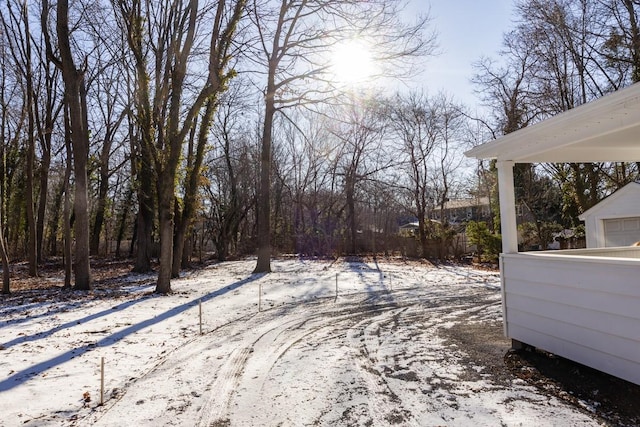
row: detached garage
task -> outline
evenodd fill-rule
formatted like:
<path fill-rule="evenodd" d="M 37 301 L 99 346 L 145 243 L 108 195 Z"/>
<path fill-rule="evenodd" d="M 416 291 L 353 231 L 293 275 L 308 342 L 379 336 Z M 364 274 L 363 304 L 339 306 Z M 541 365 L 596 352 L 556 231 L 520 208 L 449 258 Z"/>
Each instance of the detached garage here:
<path fill-rule="evenodd" d="M 582 214 L 579 219 L 585 222 L 586 242 L 587 248 L 629 246 L 636 242 L 640 241 L 640 183 L 633 182 L 628 184 Z"/>

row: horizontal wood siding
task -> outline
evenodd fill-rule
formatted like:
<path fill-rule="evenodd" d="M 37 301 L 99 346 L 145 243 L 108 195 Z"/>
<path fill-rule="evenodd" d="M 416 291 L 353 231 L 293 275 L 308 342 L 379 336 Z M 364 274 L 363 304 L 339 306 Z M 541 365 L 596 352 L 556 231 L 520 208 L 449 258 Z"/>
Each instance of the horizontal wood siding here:
<path fill-rule="evenodd" d="M 640 260 L 630 259 L 571 256 L 539 253 L 531 254 L 503 254 L 501 260 L 506 333 L 509 337 L 614 375 L 640 385 Z"/>
<path fill-rule="evenodd" d="M 555 254 L 564 256 L 569 255 L 577 255 L 583 257 L 596 257 L 637 259 L 640 258 L 640 247 L 632 246 L 627 247 L 605 248 L 599 248 L 579 249 L 559 251 L 548 251 L 544 254 Z"/>

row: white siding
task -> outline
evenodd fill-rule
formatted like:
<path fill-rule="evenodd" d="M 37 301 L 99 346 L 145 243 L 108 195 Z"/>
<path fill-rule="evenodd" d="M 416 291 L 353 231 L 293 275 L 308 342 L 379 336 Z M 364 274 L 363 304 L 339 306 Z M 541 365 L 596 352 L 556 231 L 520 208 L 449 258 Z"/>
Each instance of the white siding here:
<path fill-rule="evenodd" d="M 632 246 L 628 247 L 604 248 L 575 249 L 571 249 L 559 251 L 546 251 L 545 254 L 550 255 L 575 255 L 583 257 L 621 258 L 625 260 L 630 258 L 635 259 L 640 259 L 640 247 Z"/>
<path fill-rule="evenodd" d="M 505 329 L 508 337 L 526 343 L 636 383 L 640 384 L 640 278 L 640 260 L 620 258 L 621 253 L 615 253 L 619 258 L 609 258 L 598 256 L 577 256 L 578 251 L 572 251 L 573 255 L 554 253 L 537 253 L 503 254 L 501 261 L 504 291 Z"/>

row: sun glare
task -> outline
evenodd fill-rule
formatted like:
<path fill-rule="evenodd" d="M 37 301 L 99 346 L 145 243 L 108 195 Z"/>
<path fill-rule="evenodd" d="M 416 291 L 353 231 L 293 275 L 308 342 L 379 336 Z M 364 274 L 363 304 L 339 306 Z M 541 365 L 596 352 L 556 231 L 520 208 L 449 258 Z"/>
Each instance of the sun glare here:
<path fill-rule="evenodd" d="M 352 84 L 361 83 L 368 80 L 375 74 L 376 68 L 370 49 L 363 42 L 356 40 L 351 40 L 338 44 L 333 51 L 331 60 L 333 73 L 337 82 Z"/>

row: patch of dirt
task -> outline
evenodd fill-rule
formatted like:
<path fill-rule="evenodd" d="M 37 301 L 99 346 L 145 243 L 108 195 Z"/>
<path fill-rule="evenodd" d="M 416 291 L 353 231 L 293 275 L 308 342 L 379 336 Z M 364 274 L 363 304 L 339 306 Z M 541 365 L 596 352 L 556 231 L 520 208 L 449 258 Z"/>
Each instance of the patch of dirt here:
<path fill-rule="evenodd" d="M 28 264 L 25 262 L 15 263 L 11 264 L 11 271 L 10 286 L 11 292 L 17 292 L 27 290 L 32 290 L 56 288 L 62 288 L 64 284 L 64 267 L 62 259 L 55 258 L 48 261 L 38 267 L 38 277 L 30 277 L 28 274 Z M 133 261 L 129 259 L 113 260 L 98 258 L 95 259 L 91 258 L 91 274 L 94 286 L 99 287 L 109 285 L 130 274 L 133 268 Z"/>
<path fill-rule="evenodd" d="M 490 373 L 492 381 L 507 387 L 515 379 L 520 379 L 549 395 L 552 395 L 586 412 L 596 416 L 605 425 L 631 427 L 640 425 L 640 386 L 544 351 L 528 348 L 518 351 L 510 349 L 512 343 L 504 337 L 501 323 L 467 323 L 461 322 L 441 332 L 446 338 L 466 355 L 466 363 L 470 368 L 466 374 L 471 379 Z"/>
<path fill-rule="evenodd" d="M 444 329 L 440 332 L 465 355 L 465 363 L 469 368 L 466 374 L 469 380 L 478 380 L 487 375 L 491 376 L 493 382 L 508 387 L 513 379 L 512 374 L 505 369 L 503 358 L 505 353 L 511 346 L 511 341 L 504 337 L 502 323 L 498 322 L 475 322 L 471 323 L 464 322 L 455 324 L 452 328 Z"/>
<path fill-rule="evenodd" d="M 100 299 L 112 299 L 116 301 L 128 300 L 135 297 L 126 288 L 133 286 L 149 286 L 152 293 L 152 286 L 155 282 L 156 273 L 142 274 L 132 273 L 133 261 L 125 259 L 121 260 L 91 259 L 92 288 L 91 292 L 77 291 L 72 288 L 64 288 L 64 267 L 61 259 L 54 259 L 39 266 L 37 277 L 29 277 L 27 262 L 11 264 L 10 295 L 0 294 L 0 303 L 7 308 L 6 313 L 11 312 L 11 307 L 34 303 L 38 304 L 60 302 L 68 303 L 83 302 Z"/>
<path fill-rule="evenodd" d="M 569 360 L 543 351 L 530 348 L 517 351 L 508 351 L 504 358 L 506 368 L 515 376 L 540 389 L 557 397 L 594 413 L 610 426 L 640 426 L 640 386 Z"/>

